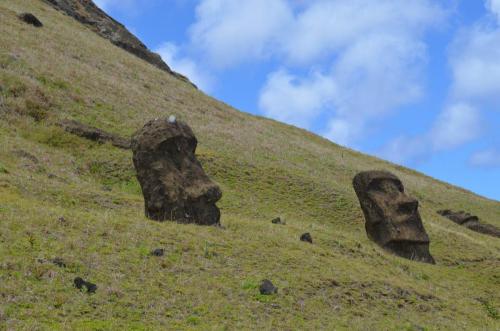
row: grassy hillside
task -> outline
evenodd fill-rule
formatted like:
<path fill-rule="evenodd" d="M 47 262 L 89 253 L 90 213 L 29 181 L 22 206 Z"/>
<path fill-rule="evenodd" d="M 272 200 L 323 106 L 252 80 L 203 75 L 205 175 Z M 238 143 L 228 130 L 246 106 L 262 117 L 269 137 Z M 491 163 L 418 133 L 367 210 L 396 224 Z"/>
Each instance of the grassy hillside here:
<path fill-rule="evenodd" d="M 339 146 L 303 130 L 235 110 L 109 43 L 78 23 L 38 0 L 1 0 L 0 5 L 0 330 L 154 330 L 177 329 L 208 330 L 260 329 L 307 330 L 500 330 L 500 240 L 470 231 L 435 214 L 438 209 L 466 210 L 479 216 L 483 222 L 500 226 L 500 204 L 408 169 Z M 131 161 L 131 152 L 72 136 L 54 125 L 60 119 L 73 119 L 122 135 L 130 135 L 151 119 L 173 114 L 190 124 L 199 139 L 198 155 L 207 173 L 220 184 L 224 195 L 220 203 L 223 228 L 153 222 L 143 217 L 143 201 Z M 431 239 L 431 251 L 438 264 L 429 265 L 406 260 L 387 254 L 366 238 L 363 217 L 350 181 L 357 172 L 369 169 L 387 169 L 401 178 L 409 193 L 420 200 L 422 219 Z M 77 275 L 96 283 L 98 291 L 92 296 L 74 289 L 72 282 Z M 33 13 L 46 25 L 38 30 L 18 20 L 15 14 L 26 11 Z M 276 296 L 260 296 L 257 286 L 262 278 L 268 278 L 280 289 Z M 298 240 L 303 231 L 312 233 L 313 246 Z M 153 257 L 148 254 L 155 248 L 165 248 L 165 257 Z M 274 225 L 269 221 L 278 215 L 286 220 L 286 225 Z M 67 266 L 61 268 L 50 261 L 61 257 Z"/>

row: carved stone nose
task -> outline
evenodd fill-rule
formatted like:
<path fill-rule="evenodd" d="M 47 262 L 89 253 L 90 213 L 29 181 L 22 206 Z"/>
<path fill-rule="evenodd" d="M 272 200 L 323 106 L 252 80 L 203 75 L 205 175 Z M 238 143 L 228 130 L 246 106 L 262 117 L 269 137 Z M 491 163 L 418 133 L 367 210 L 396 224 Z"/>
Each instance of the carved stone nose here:
<path fill-rule="evenodd" d="M 405 214 L 411 214 L 416 212 L 418 208 L 418 201 L 414 199 L 410 198 L 406 198 L 398 203 L 398 211 Z"/>

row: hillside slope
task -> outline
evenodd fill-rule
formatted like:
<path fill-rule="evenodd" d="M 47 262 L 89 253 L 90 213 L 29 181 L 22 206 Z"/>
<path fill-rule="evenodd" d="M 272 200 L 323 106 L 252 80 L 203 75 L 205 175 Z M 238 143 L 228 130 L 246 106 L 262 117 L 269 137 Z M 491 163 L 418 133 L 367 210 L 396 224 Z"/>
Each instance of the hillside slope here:
<path fill-rule="evenodd" d="M 0 8 L 0 329 L 16 330 L 31 329 L 105 330 L 122 328 L 142 330 L 185 329 L 216 330 L 250 329 L 469 330 L 500 330 L 500 240 L 468 230 L 436 214 L 437 209 L 465 210 L 479 216 L 483 222 L 500 226 L 500 203 L 433 179 L 420 173 L 344 148 L 301 129 L 237 111 L 108 42 L 84 26 L 39 0 L 2 0 Z M 208 174 L 219 183 L 223 191 L 221 228 L 153 222 L 143 216 L 143 201 L 131 161 L 131 152 L 72 136 L 54 124 L 63 119 L 74 119 L 128 137 L 150 119 L 172 114 L 190 124 L 199 139 L 198 156 Z M 420 200 L 420 211 L 431 240 L 431 251 L 438 264 L 429 265 L 406 260 L 387 254 L 366 238 L 363 217 L 350 181 L 357 172 L 369 169 L 387 169 L 401 178 L 409 193 Z M 71 283 L 77 275 L 96 283 L 99 288 L 94 296 L 77 291 Z M 270 278 L 280 291 L 274 296 L 259 296 L 257 286 L 262 278 Z M 18 20 L 17 13 L 33 12 L 45 25 L 37 29 Z M 303 231 L 312 233 L 313 246 L 298 240 Z M 151 249 L 166 248 L 164 257 L 150 257 Z M 271 224 L 270 220 L 279 215 L 287 221 L 285 226 Z M 61 258 L 66 266 L 53 264 L 55 258 Z"/>

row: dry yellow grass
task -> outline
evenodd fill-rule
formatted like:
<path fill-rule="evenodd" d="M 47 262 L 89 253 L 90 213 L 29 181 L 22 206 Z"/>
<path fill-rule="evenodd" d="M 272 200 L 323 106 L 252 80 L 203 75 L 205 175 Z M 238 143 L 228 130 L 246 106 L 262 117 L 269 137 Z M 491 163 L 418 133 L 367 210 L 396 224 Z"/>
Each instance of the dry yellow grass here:
<path fill-rule="evenodd" d="M 295 127 L 239 112 L 120 49 L 38 0 L 3 0 L 0 4 L 0 310 L 0 329 L 95 329 L 198 329 L 202 330 L 265 329 L 346 329 L 369 330 L 401 329 L 500 330 L 500 240 L 469 231 L 435 214 L 436 209 L 463 209 L 479 216 L 485 222 L 500 226 L 500 203 L 373 157 L 349 150 Z M 151 222 L 143 217 L 142 199 L 134 173 L 129 152 L 93 143 L 67 134 L 52 124 L 68 117 L 122 135 L 130 135 L 150 119 L 172 114 L 190 123 L 200 142 L 198 153 L 207 172 L 219 182 L 225 194 L 221 203 L 223 229 Z M 363 218 L 350 182 L 356 172 L 368 169 L 387 169 L 401 178 L 411 195 L 420 199 L 422 219 L 431 238 L 431 251 L 437 262 L 436 267 L 389 256 L 366 238 Z M 72 287 L 72 279 L 79 275 L 98 284 L 96 295 L 81 294 Z M 269 278 L 280 288 L 277 296 L 261 297 L 256 288 L 262 278 Z M 17 12 L 31 11 L 46 25 L 39 30 L 18 21 Z M 315 245 L 306 245 L 297 239 L 305 231 L 312 233 Z M 167 250 L 163 258 L 151 258 L 148 251 L 162 246 Z M 286 218 L 287 226 L 275 226 L 269 221 L 277 215 Z M 66 268 L 57 267 L 49 260 L 61 256 L 67 263 Z"/>

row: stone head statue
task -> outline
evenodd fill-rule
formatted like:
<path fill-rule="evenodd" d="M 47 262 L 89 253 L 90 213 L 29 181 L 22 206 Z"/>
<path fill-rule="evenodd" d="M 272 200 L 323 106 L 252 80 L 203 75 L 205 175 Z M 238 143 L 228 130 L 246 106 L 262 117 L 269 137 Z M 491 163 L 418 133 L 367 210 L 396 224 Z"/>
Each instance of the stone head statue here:
<path fill-rule="evenodd" d="M 163 119 L 157 119 L 149 122 L 132 137 L 133 162 L 137 172 L 137 177 L 141 186 L 145 201 L 145 212 L 147 217 L 159 221 L 170 220 L 185 223 L 193 223 L 205 225 L 219 224 L 220 212 L 215 203 L 222 197 L 221 189 L 207 176 L 195 155 L 197 140 L 190 127 L 181 121 L 170 121 Z"/>
<path fill-rule="evenodd" d="M 366 171 L 356 175 L 353 180 L 353 186 L 359 200 L 365 219 L 365 228 L 369 238 L 384 248 L 400 256 L 411 259 L 431 263 L 435 262 L 429 252 L 429 238 L 423 226 L 418 210 L 418 201 L 405 194 L 402 182 L 393 174 L 383 171 Z"/>

